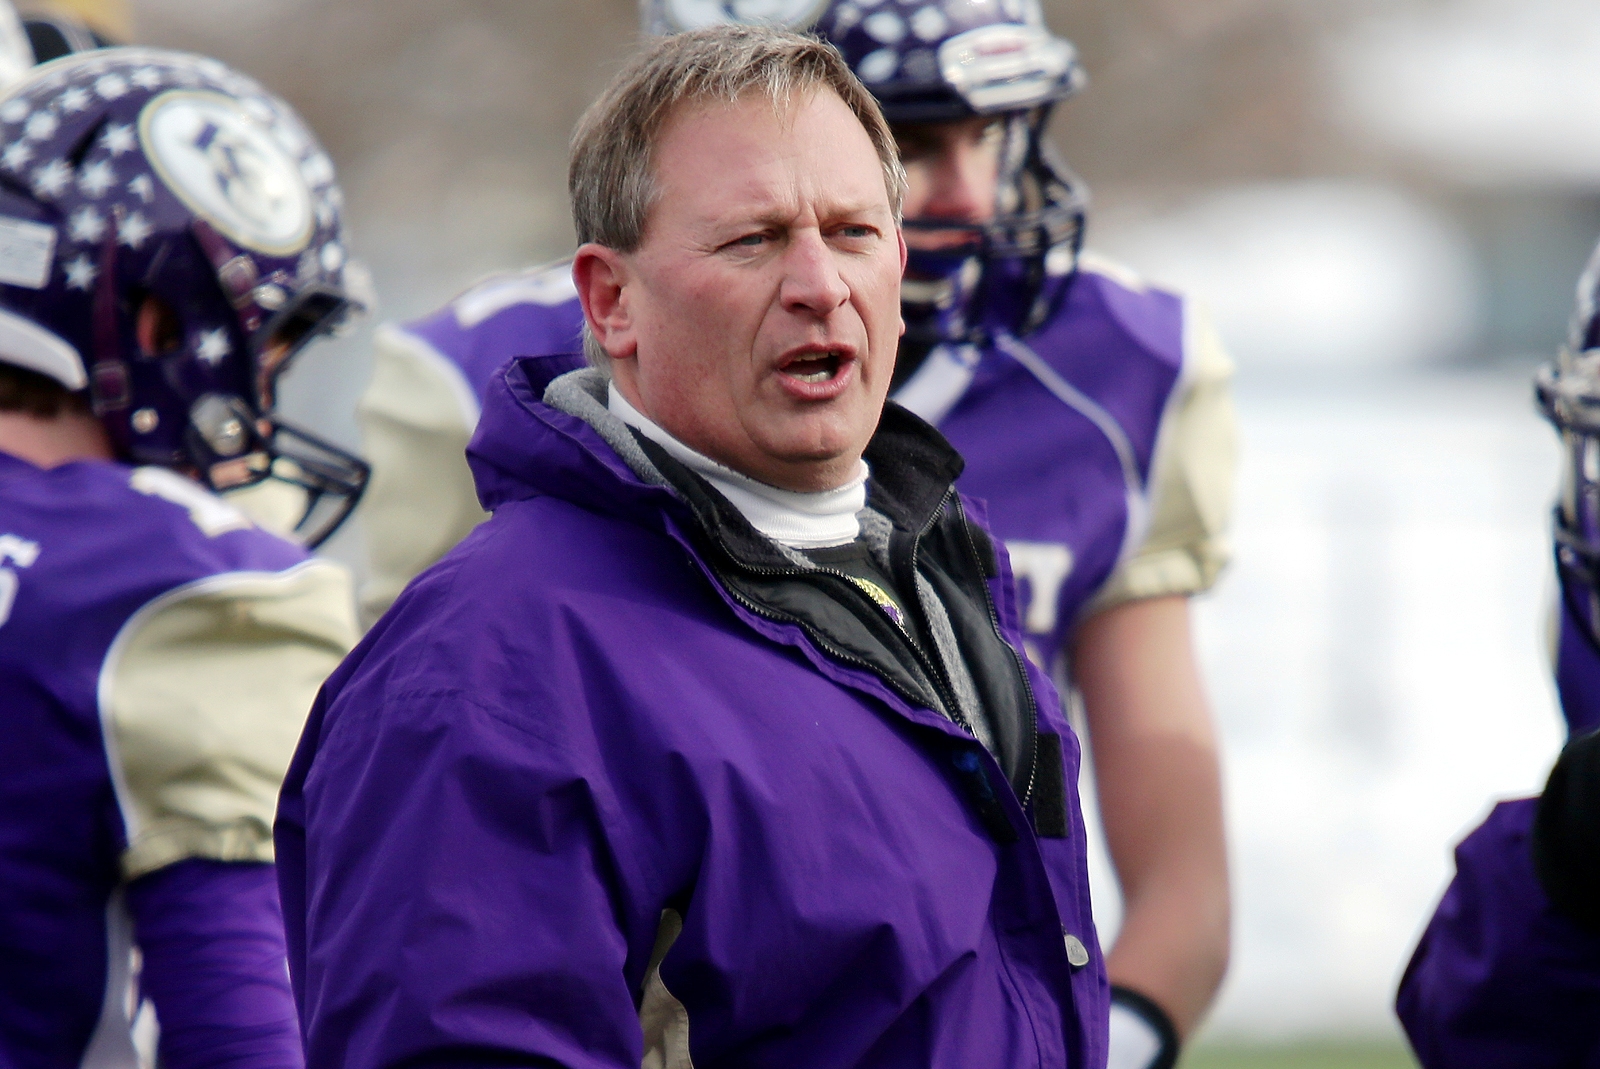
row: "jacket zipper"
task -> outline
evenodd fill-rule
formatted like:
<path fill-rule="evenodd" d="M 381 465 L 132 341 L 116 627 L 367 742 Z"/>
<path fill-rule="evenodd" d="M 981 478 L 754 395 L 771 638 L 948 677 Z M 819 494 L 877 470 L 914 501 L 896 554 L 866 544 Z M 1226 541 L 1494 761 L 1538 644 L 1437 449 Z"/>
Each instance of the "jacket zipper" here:
<path fill-rule="evenodd" d="M 1029 718 L 1028 744 L 1031 756 L 1027 779 L 1020 799 L 1024 807 L 1029 803 L 1036 783 L 1038 764 L 1038 713 L 1037 700 L 1020 653 L 1005 638 L 999 624 L 997 610 L 987 584 L 984 578 L 980 583 L 994 633 L 1011 655 L 1026 696 Z M 957 497 L 956 509 L 971 560 L 977 565 L 979 576 L 983 576 L 983 564 L 972 537 L 969 521 Z"/>
<path fill-rule="evenodd" d="M 799 625 L 830 657 L 870 672 L 915 706 L 925 706 L 925 696 L 911 693 L 891 679 L 884 676 L 870 661 L 838 648 L 805 620 L 757 604 L 725 582 L 722 586 L 745 608 L 769 619 Z M 907 633 L 906 642 L 934 688 L 936 697 L 945 705 L 949 719 L 975 739 L 976 734 L 962 712 L 952 693 L 948 693 L 942 674 Z M 816 574 L 828 575 L 838 579 L 859 598 L 869 600 L 847 575 L 836 570 L 820 567 L 812 571 L 760 568 L 739 563 L 738 568 L 752 574 L 769 578 L 805 579 Z M 882 612 L 880 608 L 873 602 L 873 610 Z"/>
<path fill-rule="evenodd" d="M 954 487 L 947 487 L 938 505 L 913 538 L 910 551 L 910 559 L 912 583 L 911 597 L 915 602 L 925 630 L 932 642 L 932 627 L 929 615 L 923 605 L 920 591 L 915 584 L 919 574 L 917 566 L 921 540 L 937 521 L 955 495 Z M 975 735 L 970 725 L 965 723 L 954 695 L 954 687 L 950 680 L 947 668 L 941 664 L 932 665 L 933 657 L 924 655 L 923 659 L 930 662 L 934 675 L 935 687 L 943 684 L 954 717 L 971 733 Z"/>

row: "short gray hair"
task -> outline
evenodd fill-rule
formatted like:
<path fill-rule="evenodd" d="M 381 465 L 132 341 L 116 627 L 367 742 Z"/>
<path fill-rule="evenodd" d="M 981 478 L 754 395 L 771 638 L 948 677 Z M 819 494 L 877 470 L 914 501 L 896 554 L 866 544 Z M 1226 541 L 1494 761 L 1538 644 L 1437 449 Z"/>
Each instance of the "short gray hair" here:
<path fill-rule="evenodd" d="M 832 45 L 812 36 L 765 26 L 719 25 L 661 38 L 620 72 L 580 119 L 571 142 L 568 182 L 572 213 L 578 243 L 593 242 L 628 254 L 638 249 L 645 237 L 649 213 L 658 195 L 653 170 L 655 145 L 672 112 L 681 106 L 712 102 L 734 104 L 750 92 L 761 92 L 781 113 L 799 96 L 825 89 L 835 92 L 863 125 L 880 161 L 895 222 L 899 222 L 907 184 L 894 139 L 878 105 Z M 608 369 L 609 357 L 584 324 L 584 351 L 591 364 Z"/>

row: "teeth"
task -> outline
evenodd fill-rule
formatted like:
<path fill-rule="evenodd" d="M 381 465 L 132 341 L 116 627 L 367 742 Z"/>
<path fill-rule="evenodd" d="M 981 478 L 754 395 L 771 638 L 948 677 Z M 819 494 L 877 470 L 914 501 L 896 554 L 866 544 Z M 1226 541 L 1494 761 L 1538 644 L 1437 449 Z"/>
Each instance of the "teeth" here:
<path fill-rule="evenodd" d="M 788 373 L 793 377 L 805 383 L 812 384 L 828 381 L 834 375 L 841 357 L 837 352 L 831 352 L 821 357 L 797 362 L 788 368 Z M 817 369 L 812 371 L 802 371 L 798 368 L 808 365 L 815 365 Z"/>

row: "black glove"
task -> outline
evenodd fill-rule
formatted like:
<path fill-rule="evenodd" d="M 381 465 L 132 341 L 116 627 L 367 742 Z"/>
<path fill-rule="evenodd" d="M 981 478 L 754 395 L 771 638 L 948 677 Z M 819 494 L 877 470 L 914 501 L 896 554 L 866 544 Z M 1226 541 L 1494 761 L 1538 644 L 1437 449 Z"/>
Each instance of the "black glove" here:
<path fill-rule="evenodd" d="M 1600 730 L 1572 739 L 1566 746 L 1551 773 L 1537 810 L 1532 839 L 1532 854 L 1538 878 L 1555 909 L 1588 931 L 1600 934 Z"/>

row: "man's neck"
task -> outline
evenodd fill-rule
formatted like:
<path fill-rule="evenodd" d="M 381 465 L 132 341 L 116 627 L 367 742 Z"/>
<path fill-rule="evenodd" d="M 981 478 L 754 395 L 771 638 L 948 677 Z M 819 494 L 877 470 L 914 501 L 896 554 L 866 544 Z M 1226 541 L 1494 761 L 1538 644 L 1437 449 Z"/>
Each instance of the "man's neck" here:
<path fill-rule="evenodd" d="M 613 382 L 608 389 L 608 407 L 612 414 L 650 438 L 707 481 L 731 503 L 762 534 L 792 548 L 801 549 L 836 546 L 853 541 L 860 534 L 857 514 L 865 505 L 868 470 L 866 463 L 857 459 L 855 476 L 834 489 L 810 493 L 783 490 L 729 469 L 684 444 L 640 412 Z"/>
<path fill-rule="evenodd" d="M 76 411 L 63 412 L 51 417 L 41 417 L 14 411 L 0 411 L 0 450 L 41 468 L 48 469 L 78 460 L 112 460 L 115 456 L 108 436 L 102 424 L 90 414 Z"/>

